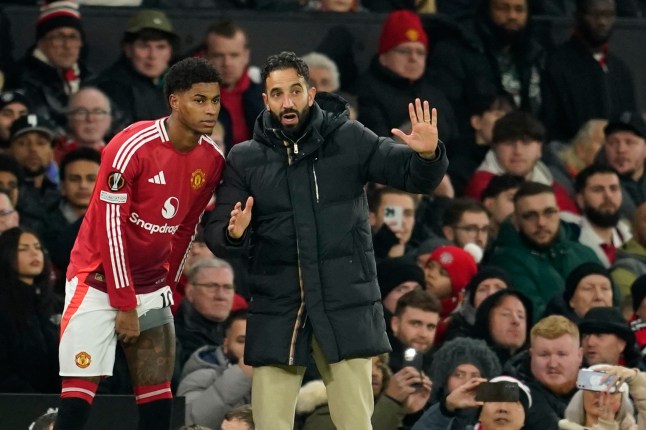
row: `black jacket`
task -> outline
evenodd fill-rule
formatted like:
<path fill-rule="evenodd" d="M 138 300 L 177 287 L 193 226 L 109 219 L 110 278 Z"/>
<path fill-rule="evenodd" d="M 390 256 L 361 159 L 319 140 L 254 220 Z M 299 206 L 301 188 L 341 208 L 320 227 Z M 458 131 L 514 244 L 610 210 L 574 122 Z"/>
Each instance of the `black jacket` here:
<path fill-rule="evenodd" d="M 611 52 L 607 53 L 606 61 L 607 71 L 603 70 L 590 51 L 578 37 L 574 36 L 553 51 L 548 59 L 543 80 L 543 118 L 551 138 L 566 141 L 570 140 L 588 119 L 617 117 L 622 111 L 636 111 L 635 90 L 631 73 L 625 63 Z"/>
<path fill-rule="evenodd" d="M 109 96 L 115 107 L 113 129 L 119 129 L 138 121 L 155 119 L 169 115 L 170 111 L 163 90 L 163 78 L 157 84 L 151 79 L 137 72 L 128 58 L 123 55 L 105 71 L 104 70 L 92 84 L 97 86 Z"/>
<path fill-rule="evenodd" d="M 438 145 L 436 160 L 424 160 L 406 146 L 376 135 L 359 123 L 348 119 L 347 105 L 334 94 L 321 94 L 311 108 L 311 116 L 303 135 L 295 144 L 273 125 L 270 112 L 265 111 L 258 118 L 252 140 L 235 145 L 229 154 L 217 198 L 217 205 L 205 229 L 206 244 L 219 256 L 248 250 L 251 257 L 249 283 L 251 296 L 247 328 L 245 362 L 255 366 L 280 364 L 306 365 L 310 356 L 311 335 L 315 335 L 329 363 L 356 357 L 370 357 L 389 350 L 376 271 L 364 185 L 369 181 L 387 184 L 416 193 L 425 193 L 437 186 L 446 171 L 447 161 L 443 144 Z M 232 208 L 236 202 L 245 202 L 249 195 L 255 197 L 251 225 L 242 243 L 232 243 L 225 234 Z"/>
<path fill-rule="evenodd" d="M 181 303 L 174 321 L 177 343 L 177 347 L 176 360 L 180 369 L 194 352 L 199 348 L 205 345 L 213 345 L 218 346 L 222 345 L 224 333 L 224 323 L 215 322 L 207 319 L 197 312 L 197 311 L 185 297 Z"/>
<path fill-rule="evenodd" d="M 539 382 L 531 373 L 530 360 L 529 352 L 527 350 L 511 359 L 505 366 L 503 370 L 503 374 L 510 375 L 524 382 L 530 389 L 532 397 L 532 406 L 527 413 L 523 430 L 558 430 L 558 420 L 564 417 L 564 412 L 572 397 L 577 392 L 576 388 L 564 395 L 557 395 Z"/>
<path fill-rule="evenodd" d="M 367 73 L 360 77 L 357 90 L 358 100 L 358 120 L 377 134 L 381 136 L 391 136 L 391 128 L 400 128 L 409 122 L 408 104 L 416 98 L 423 100 L 428 100 L 431 106 L 437 108 L 438 114 L 438 128 L 440 137 L 445 143 L 456 137 L 457 132 L 453 109 L 443 91 L 437 87 L 432 85 L 423 77 L 413 82 L 396 74 L 379 63 L 378 57 L 374 57 Z"/>

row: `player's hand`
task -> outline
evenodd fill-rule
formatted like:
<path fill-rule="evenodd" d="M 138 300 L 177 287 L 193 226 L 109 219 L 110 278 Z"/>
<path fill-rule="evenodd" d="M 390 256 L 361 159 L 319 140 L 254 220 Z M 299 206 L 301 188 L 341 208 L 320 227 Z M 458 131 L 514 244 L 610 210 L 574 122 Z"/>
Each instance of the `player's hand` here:
<path fill-rule="evenodd" d="M 407 135 L 399 129 L 392 129 L 391 133 L 400 139 L 423 158 L 431 159 L 434 158 L 439 139 L 437 124 L 437 111 L 435 108 L 431 109 L 427 100 L 422 104 L 421 100 L 417 97 L 414 104 L 409 102 L 409 115 L 412 128 L 411 134 Z"/>
<path fill-rule="evenodd" d="M 476 390 L 477 386 L 484 382 L 488 381 L 483 378 L 473 378 L 468 381 L 451 392 L 446 398 L 446 403 L 445 403 L 447 410 L 454 411 L 457 409 L 461 409 L 477 407 L 483 405 L 483 402 L 477 401 L 475 400 Z"/>
<path fill-rule="evenodd" d="M 135 343 L 140 335 L 140 330 L 139 321 L 136 309 L 128 311 L 118 310 L 115 325 L 115 330 L 117 334 L 117 338 L 124 343 Z"/>
<path fill-rule="evenodd" d="M 231 212 L 231 215 L 228 227 L 228 233 L 231 238 L 238 239 L 242 237 L 245 231 L 250 224 L 253 204 L 253 197 L 248 197 L 243 211 L 241 202 L 237 202 Z"/>

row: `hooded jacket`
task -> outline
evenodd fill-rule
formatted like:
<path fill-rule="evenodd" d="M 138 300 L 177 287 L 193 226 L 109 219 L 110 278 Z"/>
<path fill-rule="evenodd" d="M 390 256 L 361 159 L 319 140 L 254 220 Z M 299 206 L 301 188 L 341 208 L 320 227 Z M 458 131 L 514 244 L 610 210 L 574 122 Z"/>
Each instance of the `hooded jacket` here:
<path fill-rule="evenodd" d="M 251 402 L 251 378 L 244 373 L 238 365 L 232 364 L 224 354 L 222 346 L 215 347 L 207 345 L 194 352 L 186 363 L 182 372 L 182 377 L 176 395 L 186 397 L 186 423 L 206 426 L 219 429 L 226 413 L 233 408 Z"/>
<path fill-rule="evenodd" d="M 554 243 L 548 249 L 538 250 L 530 247 L 513 225 L 510 220 L 506 220 L 501 226 L 494 253 L 490 260 L 490 264 L 497 266 L 506 271 L 514 281 L 514 288 L 522 293 L 531 300 L 533 307 L 534 323 L 544 312 L 546 305 L 552 297 L 563 292 L 565 285 L 565 279 L 572 269 L 585 262 L 593 262 L 600 263 L 594 252 L 587 247 L 569 238 L 569 227 L 561 221 Z"/>
<path fill-rule="evenodd" d="M 321 94 L 311 107 L 309 119 L 300 138 L 295 141 L 276 128 L 270 112 L 266 110 L 258 117 L 252 140 L 236 144 L 230 152 L 217 197 L 217 205 L 205 229 L 206 242 L 216 255 L 223 256 L 244 253 L 250 257 L 249 286 L 250 296 L 245 362 L 253 366 L 282 364 L 306 366 L 310 355 L 311 336 L 315 335 L 327 361 L 331 363 L 350 358 L 374 356 L 390 350 L 386 332 L 372 244 L 367 201 L 364 186 L 369 180 L 416 193 L 427 193 L 439 184 L 448 165 L 443 144 L 439 143 L 434 160 L 425 160 L 405 145 L 397 144 L 390 138 L 380 138 L 360 123 L 348 119 L 347 104 L 334 94 Z M 239 242 L 230 240 L 225 232 L 235 202 L 245 202 L 248 196 L 254 197 L 251 225 Z"/>

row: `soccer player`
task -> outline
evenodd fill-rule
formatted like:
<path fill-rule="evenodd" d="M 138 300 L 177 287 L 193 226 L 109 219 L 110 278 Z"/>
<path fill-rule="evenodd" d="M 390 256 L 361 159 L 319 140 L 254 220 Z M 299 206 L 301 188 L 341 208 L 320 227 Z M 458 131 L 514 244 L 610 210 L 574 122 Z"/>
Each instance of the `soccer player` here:
<path fill-rule="evenodd" d="M 188 58 L 174 65 L 166 76 L 164 90 L 172 113 L 166 118 L 132 124 L 114 137 L 104 150 L 96 184 L 91 201 L 72 252 L 67 274 L 65 309 L 61 324 L 61 339 L 59 353 L 60 373 L 63 377 L 61 402 L 55 430 L 74 430 L 84 428 L 100 378 L 112 375 L 117 340 L 122 343 L 130 372 L 139 413 L 139 429 L 170 429 L 171 395 L 170 381 L 174 365 L 175 337 L 170 307 L 173 288 L 178 280 L 199 220 L 219 181 L 224 165 L 223 154 L 209 137 L 220 111 L 220 75 L 205 59 Z"/>

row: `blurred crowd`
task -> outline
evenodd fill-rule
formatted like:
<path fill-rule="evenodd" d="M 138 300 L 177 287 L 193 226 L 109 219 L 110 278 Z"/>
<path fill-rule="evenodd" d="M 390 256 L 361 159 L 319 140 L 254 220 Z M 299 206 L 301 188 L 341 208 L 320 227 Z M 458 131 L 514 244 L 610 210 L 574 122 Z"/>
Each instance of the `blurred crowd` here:
<path fill-rule="evenodd" d="M 642 17 L 646 2 L 637 0 L 425 0 L 409 2 L 394 0 L 173 1 L 169 0 L 80 1 L 82 6 L 134 6 L 121 39 L 121 55 L 105 70 L 97 71 L 84 61 L 94 42 L 86 37 L 78 2 L 65 0 L 40 4 L 33 47 L 13 60 L 10 22 L 0 7 L 0 325 L 0 393 L 59 393 L 58 334 L 69 256 L 95 184 L 102 150 L 116 132 L 133 122 L 159 118 L 170 113 L 162 90 L 165 73 L 175 60 L 192 55 L 208 59 L 222 76 L 221 113 L 211 136 L 224 152 L 252 137 L 258 115 L 265 109 L 258 67 L 249 63 L 254 42 L 241 24 L 226 18 L 211 24 L 199 46 L 181 50 L 181 39 L 163 7 L 215 7 L 355 13 L 383 12 L 385 19 L 368 70 L 356 69 L 348 28 L 336 27 L 325 34 L 316 52 L 302 53 L 317 91 L 341 94 L 351 116 L 381 136 L 390 136 L 392 128 L 409 129 L 407 104 L 419 96 L 437 109 L 439 134 L 446 147 L 451 165 L 439 188 L 417 196 L 371 182 L 366 187 L 373 237 L 377 273 L 392 353 L 373 358 L 374 429 L 611 429 L 646 428 L 646 362 L 642 356 L 646 343 L 646 123 L 638 105 L 632 72 L 608 46 L 617 17 Z M 249 291 L 247 261 L 242 258 L 222 259 L 210 251 L 199 231 L 173 298 L 177 346 L 174 393 L 186 397 L 186 428 L 253 429 L 249 409 L 253 371 L 243 360 Z M 297 403 L 297 427 L 304 429 L 333 429 L 325 386 L 311 365 Z M 568 40 L 554 47 L 543 47 L 532 27 L 533 14 L 574 17 L 574 29 Z M 122 351 L 118 349 L 114 375 L 101 383 L 99 394 L 130 394 L 132 389 Z M 489 381 L 517 386 L 517 401 L 477 401 L 477 386 Z M 579 389 L 580 368 L 606 372 L 609 381 L 606 390 Z M 440 14 L 445 20 L 426 21 L 426 14 Z M 42 428 L 54 422 L 42 417 Z"/>

